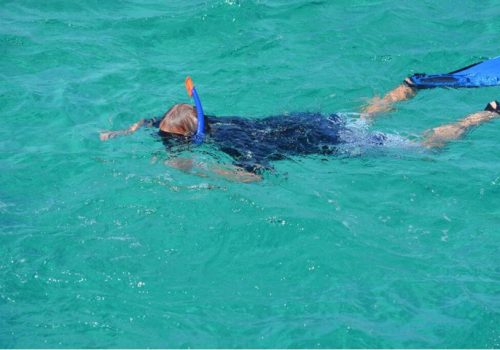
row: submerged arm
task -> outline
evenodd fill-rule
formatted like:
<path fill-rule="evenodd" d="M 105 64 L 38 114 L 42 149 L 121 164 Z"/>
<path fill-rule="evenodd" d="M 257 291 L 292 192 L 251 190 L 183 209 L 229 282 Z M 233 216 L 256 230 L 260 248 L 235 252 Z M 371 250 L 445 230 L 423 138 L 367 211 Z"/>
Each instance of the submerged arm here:
<path fill-rule="evenodd" d="M 237 166 L 233 166 L 229 169 L 225 168 L 212 168 L 213 172 L 231 181 L 244 183 L 257 182 L 262 180 L 262 176 L 254 173 L 249 172 L 242 168 Z"/>
<path fill-rule="evenodd" d="M 431 148 L 444 146 L 448 142 L 459 138 L 472 128 L 500 116 L 497 111 L 493 110 L 500 108 L 497 102 L 494 101 L 488 104 L 487 109 L 490 105 L 491 110 L 480 111 L 469 115 L 455 123 L 445 125 L 431 129 L 424 133 L 425 137 L 422 143 L 425 146 Z"/>
<path fill-rule="evenodd" d="M 201 177 L 207 177 L 209 173 L 212 173 L 223 177 L 228 180 L 235 182 L 247 183 L 261 181 L 262 177 L 254 173 L 249 172 L 240 167 L 235 166 L 223 167 L 214 166 L 209 168 L 205 164 L 193 161 L 194 160 L 188 158 L 179 157 L 164 162 L 167 165 L 187 173 L 191 173 Z"/>
<path fill-rule="evenodd" d="M 362 118 L 366 119 L 370 119 L 374 117 L 378 114 L 384 112 L 390 111 L 392 109 L 392 105 L 397 102 L 409 99 L 416 95 L 417 89 L 409 86 L 407 83 L 403 83 L 396 87 L 396 88 L 389 92 L 382 98 L 378 97 L 373 98 L 366 107 L 363 108 L 363 113 Z"/>

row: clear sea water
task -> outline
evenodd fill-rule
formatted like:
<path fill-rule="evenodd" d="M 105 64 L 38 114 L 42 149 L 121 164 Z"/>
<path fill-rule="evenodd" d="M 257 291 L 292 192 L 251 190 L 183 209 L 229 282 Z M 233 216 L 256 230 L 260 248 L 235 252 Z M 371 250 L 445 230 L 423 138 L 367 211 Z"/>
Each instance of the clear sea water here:
<path fill-rule="evenodd" d="M 275 162 L 276 174 L 267 174 L 261 183 L 244 184 L 186 174 L 162 164 L 167 152 L 148 129 L 103 143 L 98 140 L 98 131 L 123 128 L 141 118 L 162 114 L 174 102 L 189 102 L 182 83 L 187 74 L 194 78 L 208 114 L 256 117 L 300 111 L 341 112 L 353 119 L 367 100 L 396 86 L 406 76 L 416 72 L 443 73 L 499 54 L 500 4 L 497 0 L 257 1 L 0 1 L 0 347 L 313 347 L 500 347 L 500 120 L 486 124 L 439 152 L 417 152 L 402 148 L 354 153 L 352 157 L 304 157 Z M 500 97 L 500 88 L 425 91 L 376 121 L 372 129 L 415 139 L 427 128 L 454 121 Z M 202 145 L 191 153 L 192 158 L 209 165 L 216 162 Z"/>

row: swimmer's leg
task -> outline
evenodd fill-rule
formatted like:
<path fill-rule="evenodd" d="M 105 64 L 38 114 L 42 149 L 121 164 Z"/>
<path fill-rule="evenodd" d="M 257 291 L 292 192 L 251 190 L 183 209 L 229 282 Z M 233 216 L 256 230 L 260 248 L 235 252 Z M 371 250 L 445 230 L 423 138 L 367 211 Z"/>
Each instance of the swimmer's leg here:
<path fill-rule="evenodd" d="M 492 119 L 500 117 L 500 103 L 496 101 L 492 101 L 486 106 L 485 110 L 474 113 L 467 116 L 458 122 L 437 127 L 429 130 L 424 133 L 424 139 L 421 144 L 429 148 L 440 147 L 444 146 L 448 141 L 455 140 L 461 137 L 473 127 L 477 126 Z"/>
<path fill-rule="evenodd" d="M 412 98 L 416 95 L 417 89 L 408 85 L 405 81 L 394 89 L 381 98 L 379 97 L 375 97 L 371 99 L 368 105 L 364 107 L 362 111 L 361 118 L 368 120 L 372 120 L 378 114 L 383 112 L 387 112 L 391 110 L 394 103 Z"/>

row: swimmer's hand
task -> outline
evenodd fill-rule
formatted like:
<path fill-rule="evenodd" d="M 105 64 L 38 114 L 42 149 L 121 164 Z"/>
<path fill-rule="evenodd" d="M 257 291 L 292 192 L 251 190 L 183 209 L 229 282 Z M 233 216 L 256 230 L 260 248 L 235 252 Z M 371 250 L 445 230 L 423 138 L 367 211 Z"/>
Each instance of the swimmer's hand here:
<path fill-rule="evenodd" d="M 108 140 L 117 136 L 119 136 L 119 132 L 115 131 L 105 131 L 100 133 L 99 137 L 101 141 L 105 141 Z"/>

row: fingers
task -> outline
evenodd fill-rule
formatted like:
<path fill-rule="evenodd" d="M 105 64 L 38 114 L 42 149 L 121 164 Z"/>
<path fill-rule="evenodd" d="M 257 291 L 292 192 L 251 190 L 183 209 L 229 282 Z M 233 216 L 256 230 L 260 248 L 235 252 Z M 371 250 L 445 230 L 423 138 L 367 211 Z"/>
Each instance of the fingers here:
<path fill-rule="evenodd" d="M 99 137 L 101 141 L 105 141 L 115 137 L 121 134 L 119 133 L 121 132 L 111 131 L 107 131 L 105 132 L 101 132 Z"/>
<path fill-rule="evenodd" d="M 99 136 L 99 137 L 101 141 L 105 141 L 109 139 L 110 137 L 111 132 L 101 132 Z"/>

